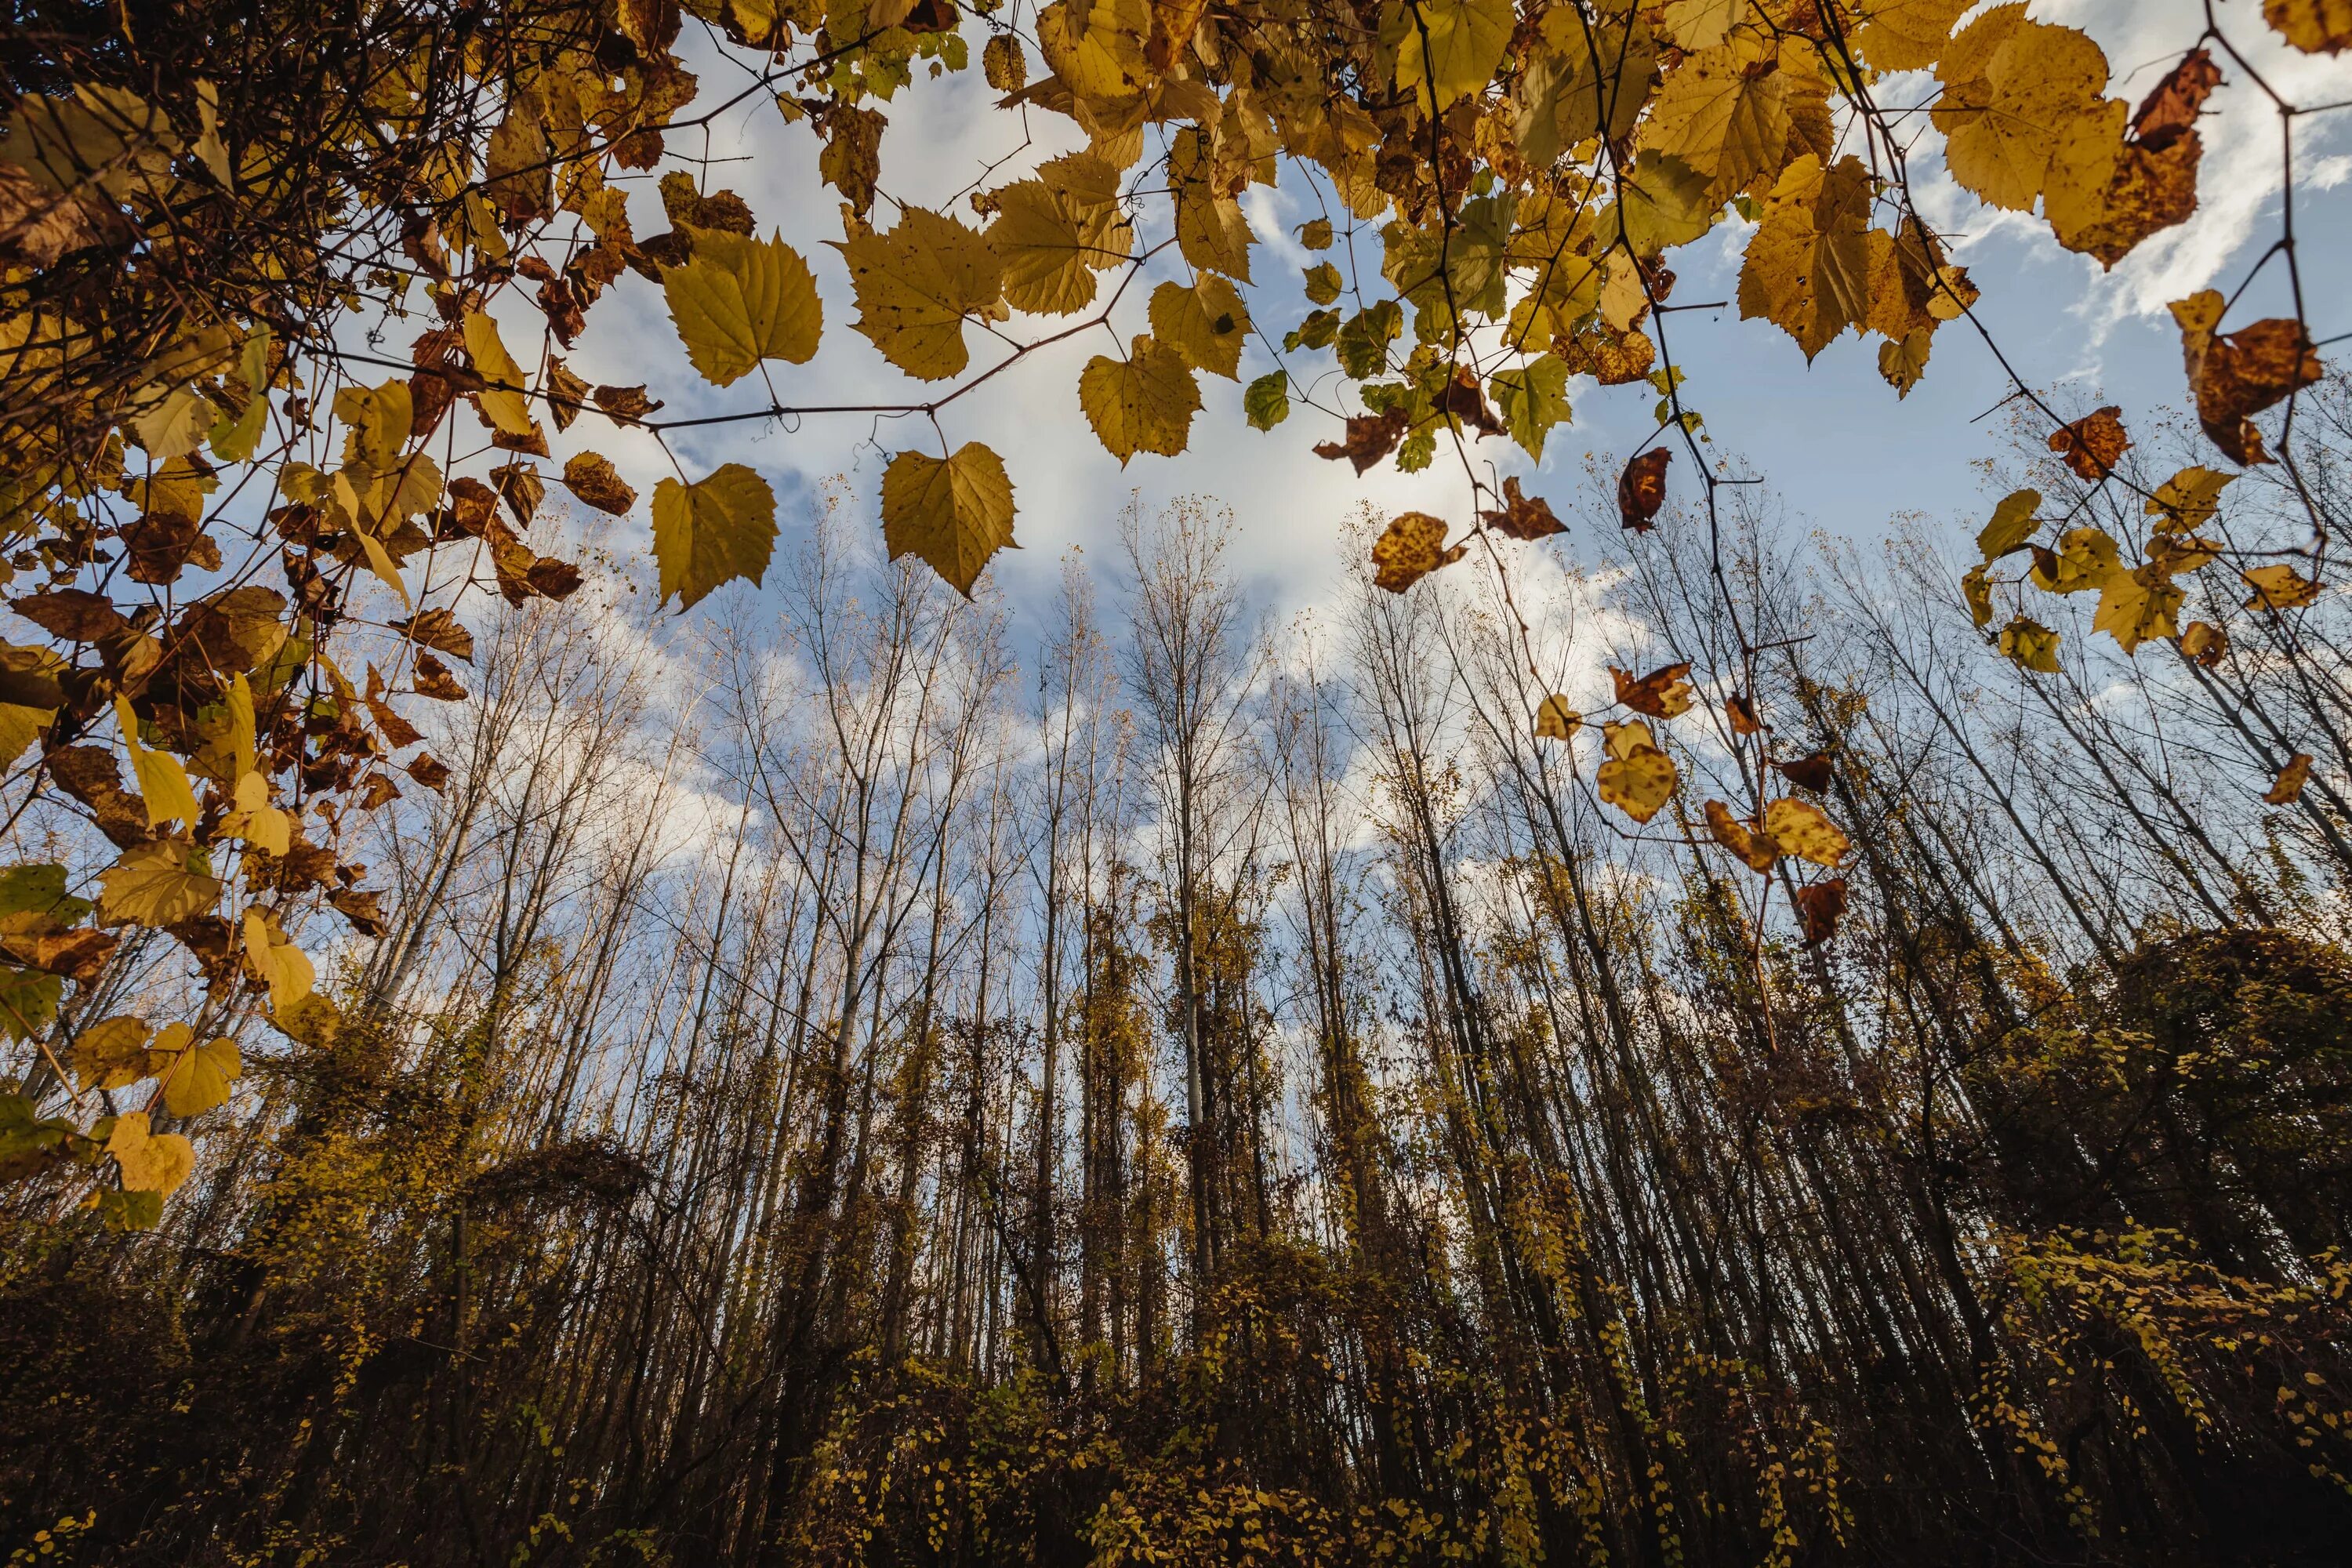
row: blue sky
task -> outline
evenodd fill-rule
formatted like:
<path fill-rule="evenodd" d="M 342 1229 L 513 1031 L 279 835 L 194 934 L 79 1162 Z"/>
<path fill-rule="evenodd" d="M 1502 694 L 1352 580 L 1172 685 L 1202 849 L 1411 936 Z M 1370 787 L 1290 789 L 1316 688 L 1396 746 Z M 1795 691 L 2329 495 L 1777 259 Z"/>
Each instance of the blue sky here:
<path fill-rule="evenodd" d="M 1336 430 L 1303 409 L 1272 434 L 1246 428 L 1238 384 L 1206 377 L 1187 454 L 1120 466 L 1096 444 L 1076 406 L 1078 370 L 1110 340 L 1094 333 L 1021 363 L 941 416 L 950 445 L 982 439 L 1003 453 L 1017 489 L 1019 552 L 1000 556 L 992 576 L 1021 622 L 1042 618 L 1068 544 L 1109 565 L 1121 507 L 1189 493 L 1214 495 L 1235 511 L 1238 563 L 1274 614 L 1324 600 L 1350 564 L 1338 542 L 1344 521 L 1365 501 L 1466 521 L 1470 499 L 1459 470 L 1356 476 L 1308 450 Z M 1900 402 L 1876 375 L 1874 343 L 1843 337 L 1809 366 L 1785 333 L 1728 310 L 1675 314 L 1672 344 L 1727 470 L 1761 474 L 1790 524 L 1867 539 L 1900 512 L 1921 512 L 1973 533 L 1989 501 L 1981 465 L 2003 451 L 2000 417 L 1971 422 L 2009 393 L 2003 371 L 1963 321 L 1939 331 L 1926 381 Z M 2111 273 L 2059 249 L 2038 219 L 1979 211 L 1945 178 L 1932 132 L 1914 150 L 1915 189 L 1984 292 L 1977 310 L 2019 372 L 2060 407 L 2121 404 L 2128 425 L 2183 398 L 2179 338 L 2164 303 L 2209 284 L 2231 290 L 2278 230 L 2277 118 L 2225 61 L 2229 83 L 2209 102 L 2200 214 L 2147 243 Z M 734 188 L 814 267 L 826 308 L 823 348 L 809 366 L 771 366 L 785 402 L 915 402 L 943 390 L 899 377 L 858 333 L 845 268 L 826 241 L 840 237 L 835 195 L 815 179 L 816 138 L 758 96 L 710 129 L 709 186 Z M 881 186 L 889 198 L 943 207 L 992 160 L 1011 157 L 992 184 L 1077 142 L 1068 122 L 1038 114 L 1028 128 L 999 110 L 975 70 L 905 90 L 889 105 Z M 844 475 L 867 515 L 888 449 L 938 443 L 925 422 L 828 416 L 793 431 L 751 423 L 681 435 L 673 444 L 690 478 L 730 459 L 752 463 L 777 485 L 788 533 L 827 477 Z M 696 381 L 652 286 L 627 275 L 596 311 L 572 366 L 594 381 L 648 382 L 674 416 L 757 406 L 756 380 L 720 393 Z M 2303 272 L 2316 337 L 2352 331 L 2347 274 L 2352 257 L 2352 110 L 2299 122 Z M 2081 26 L 2108 50 L 2115 94 L 2137 100 L 2196 37 L 2203 24 L 2198 0 L 2036 0 L 2035 17 Z M 1477 454 L 1568 507 L 1589 451 L 1610 468 L 1651 437 L 1652 392 L 1582 385 L 1539 470 L 1496 440 Z M 1307 259 L 1287 231 L 1317 208 L 1290 184 L 1251 194 L 1257 323 L 1276 338 L 1305 308 L 1296 269 Z M 2352 98 L 2352 62 L 2296 55 L 2273 43 L 2252 0 L 2224 0 L 2222 26 L 2275 86 L 2304 103 Z M 1731 223 L 1675 256 L 1677 302 L 1732 298 L 1745 230 Z M 612 434 L 579 426 L 645 489 L 669 467 L 646 437 Z M 2229 319 L 2233 326 L 2284 307 L 2283 272 L 2274 262 Z M 1121 338 L 1141 331 L 1151 275 L 1129 288 L 1113 325 Z M 665 227 L 650 177 L 630 197 L 640 236 Z M 741 68 L 713 59 L 703 68 L 706 100 L 736 91 Z M 1923 102 L 1933 82 L 1920 76 L 1882 83 L 1882 102 Z M 642 515 L 614 525 L 616 549 L 644 548 Z M 1241 371 L 1244 382 L 1274 363 L 1255 344 Z M 994 357 L 971 332 L 976 368 Z"/>

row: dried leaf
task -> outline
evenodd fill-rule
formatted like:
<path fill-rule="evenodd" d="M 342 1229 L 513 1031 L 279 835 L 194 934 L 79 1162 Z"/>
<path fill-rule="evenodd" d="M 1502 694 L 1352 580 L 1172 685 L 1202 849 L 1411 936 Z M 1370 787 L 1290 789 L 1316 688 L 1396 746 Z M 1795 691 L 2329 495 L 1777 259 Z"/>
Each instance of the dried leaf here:
<path fill-rule="evenodd" d="M 2314 760 L 2309 753 L 2296 752 L 2275 773 L 2272 786 L 2263 797 L 2265 804 L 2273 805 L 2287 805 L 2298 801 L 2308 781 Z"/>
<path fill-rule="evenodd" d="M 1512 539 L 1529 542 L 1565 532 L 1565 528 L 1542 497 L 1525 497 L 1518 478 L 1512 476 L 1504 479 L 1502 489 L 1503 507 L 1478 513 L 1481 523 Z"/>
<path fill-rule="evenodd" d="M 1665 495 L 1665 470 L 1673 454 L 1668 447 L 1657 447 L 1629 460 L 1622 473 L 1618 488 L 1618 500 L 1622 528 L 1645 532 L 1652 529 Z"/>
<path fill-rule="evenodd" d="M 1371 548 L 1375 586 L 1399 595 L 1430 573 L 1460 560 L 1466 551 L 1466 544 L 1458 544 L 1449 550 L 1443 544 L 1449 531 L 1444 521 L 1415 510 L 1396 515 Z"/>
<path fill-rule="evenodd" d="M 2049 449 L 2061 455 L 2069 468 L 2084 479 L 2095 482 L 2106 479 L 2114 470 L 2115 464 L 2132 443 L 2119 419 L 2120 406 L 2111 405 L 2061 427 L 2049 437 Z"/>

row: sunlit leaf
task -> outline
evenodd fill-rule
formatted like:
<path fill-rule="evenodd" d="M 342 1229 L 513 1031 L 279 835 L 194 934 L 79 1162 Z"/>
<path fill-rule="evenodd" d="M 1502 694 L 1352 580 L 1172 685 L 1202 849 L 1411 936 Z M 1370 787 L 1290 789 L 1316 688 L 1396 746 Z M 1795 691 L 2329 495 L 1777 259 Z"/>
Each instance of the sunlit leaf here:
<path fill-rule="evenodd" d="M 768 359 L 803 363 L 815 354 L 822 331 L 823 309 L 812 274 L 801 254 L 777 237 L 765 241 L 714 230 L 698 236 L 692 258 L 684 267 L 665 268 L 661 279 L 672 321 L 696 370 L 715 385 L 729 386 Z"/>
<path fill-rule="evenodd" d="M 691 607 L 720 585 L 739 578 L 762 582 L 777 532 L 774 492 L 767 481 L 746 465 L 730 462 L 693 485 L 665 478 L 656 487 L 650 510 L 661 604 L 677 595 L 681 611 Z"/>
<path fill-rule="evenodd" d="M 885 472 L 882 487 L 883 533 L 892 559 L 913 553 L 967 598 L 984 566 L 999 549 L 1018 547 L 1013 541 L 1014 491 L 1001 459 L 991 448 L 973 441 L 943 460 L 915 450 L 896 454 Z"/>

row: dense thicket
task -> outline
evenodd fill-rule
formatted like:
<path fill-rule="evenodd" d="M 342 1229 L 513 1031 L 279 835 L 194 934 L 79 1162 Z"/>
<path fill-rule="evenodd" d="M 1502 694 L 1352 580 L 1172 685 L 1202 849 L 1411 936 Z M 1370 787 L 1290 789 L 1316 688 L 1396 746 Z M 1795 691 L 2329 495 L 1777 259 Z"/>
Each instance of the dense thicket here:
<path fill-rule="evenodd" d="M 1786 747 L 1826 752 L 1817 796 L 1856 831 L 1840 934 L 1812 944 L 1688 821 L 1633 836 L 1577 782 L 1580 747 L 1528 734 L 1529 655 L 1562 686 L 1672 653 L 1708 682 L 1727 658 L 1715 583 L 1677 578 L 1671 549 L 1516 578 L 1517 616 L 1470 577 L 1265 627 L 1233 579 L 1213 506 L 1127 519 L 1127 560 L 1071 566 L 1048 628 L 1016 658 L 1004 610 L 877 562 L 848 503 L 791 537 L 774 616 L 688 645 L 528 605 L 482 632 L 477 690 L 439 742 L 455 777 L 381 836 L 390 926 L 331 977 L 341 1023 L 295 1045 L 254 1026 L 231 1103 L 189 1124 L 205 1155 L 157 1232 L 131 1236 L 15 1189 L 0 1274 L 0 1540 L 55 1561 L 273 1563 L 2326 1563 L 2351 1531 L 2352 955 L 2344 945 L 2346 705 L 2338 603 L 2247 620 L 2216 665 L 2140 658 L 2024 673 L 1973 634 L 1937 551 L 1906 536 L 1878 559 L 1785 552 L 1794 531 L 1753 515 L 1727 549 L 1730 587 L 1766 659 L 1755 700 Z M 2304 499 L 2283 481 L 2236 514 L 2238 543 L 2299 529 Z M 1734 754 L 1691 730 L 1670 741 L 1699 795 Z M 2287 750 L 2326 758 L 2291 805 L 2260 798 Z M 161 950 L 102 1005 L 187 984 Z M 2087 509 L 2102 503 L 2050 459 L 2032 479 Z M 2303 475 L 2337 517 L 2339 467 L 2324 452 Z"/>

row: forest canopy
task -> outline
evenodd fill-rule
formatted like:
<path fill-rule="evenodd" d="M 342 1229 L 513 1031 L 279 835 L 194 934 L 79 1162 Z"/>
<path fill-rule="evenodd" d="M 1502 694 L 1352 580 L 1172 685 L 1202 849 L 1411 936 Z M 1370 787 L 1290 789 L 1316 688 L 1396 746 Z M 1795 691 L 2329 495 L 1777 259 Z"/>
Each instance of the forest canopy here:
<path fill-rule="evenodd" d="M 8 22 L 0 163 L 0 1540 L 26 1559 L 155 1562 L 2322 1562 L 2352 1528 L 2349 672 L 2333 534 L 2352 521 L 2352 388 L 2306 305 L 2307 128 L 2352 97 L 2297 101 L 2258 62 L 2352 49 L 2345 0 L 2217 4 L 2147 72 L 2044 5 L 1946 0 L 633 0 L 36 4 Z M 1443 475 L 1449 506 L 1300 518 L 1355 570 L 1323 614 L 1277 628 L 1244 592 L 1217 501 L 1136 502 L 1016 639 L 990 563 L 1018 542 L 1026 462 L 958 428 L 1020 366 L 1076 388 L 1069 430 L 1138 472 L 1185 450 L 1213 399 L 1343 474 Z M 1969 524 L 1798 544 L 1769 487 L 1706 431 L 1676 323 L 1727 311 L 1913 394 L 1950 331 L 2009 378 L 1979 441 L 1999 494 Z M 2172 300 L 2174 416 L 2140 417 L 2019 376 L 1951 224 L 2016 222 L 2107 269 L 2197 213 L 2207 133 L 2226 114 L 2275 132 L 2281 203 L 2243 272 Z M 919 141 L 929 96 L 979 88 L 1022 144 L 930 207 L 894 195 L 885 159 L 971 157 Z M 807 253 L 733 188 L 707 133 L 724 120 L 766 161 L 807 157 L 839 237 Z M 699 461 L 713 431 L 793 437 L 826 420 L 867 432 L 877 475 L 810 503 L 782 461 Z M 1559 434 L 1587 397 L 1644 410 L 1652 433 L 1578 469 Z M 668 349 L 625 385 L 572 368 L 634 310 Z M 837 394 L 819 356 L 852 333 L 906 382 L 900 402 Z M 1734 298 L 1677 299 L 1675 266 L 1728 243 Z M 1268 236 L 1268 189 L 1320 216 Z M 1927 159 L 1960 205 L 1914 200 Z"/>

